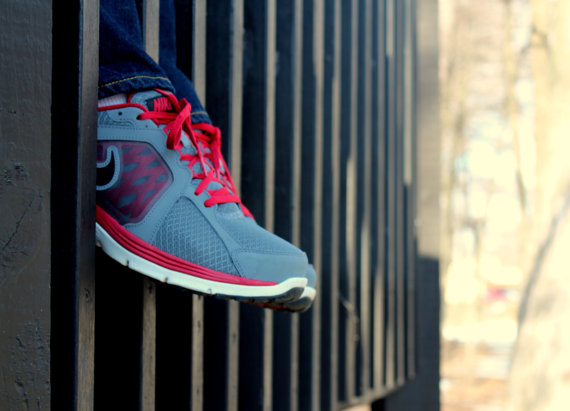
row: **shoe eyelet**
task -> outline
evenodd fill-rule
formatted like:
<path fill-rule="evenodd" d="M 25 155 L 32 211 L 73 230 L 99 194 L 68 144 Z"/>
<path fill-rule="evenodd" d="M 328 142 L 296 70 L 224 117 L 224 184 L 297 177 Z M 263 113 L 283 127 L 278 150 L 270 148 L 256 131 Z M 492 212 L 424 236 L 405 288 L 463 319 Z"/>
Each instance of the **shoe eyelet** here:
<path fill-rule="evenodd" d="M 122 116 L 123 113 L 120 111 L 116 114 L 118 114 L 118 116 Z"/>

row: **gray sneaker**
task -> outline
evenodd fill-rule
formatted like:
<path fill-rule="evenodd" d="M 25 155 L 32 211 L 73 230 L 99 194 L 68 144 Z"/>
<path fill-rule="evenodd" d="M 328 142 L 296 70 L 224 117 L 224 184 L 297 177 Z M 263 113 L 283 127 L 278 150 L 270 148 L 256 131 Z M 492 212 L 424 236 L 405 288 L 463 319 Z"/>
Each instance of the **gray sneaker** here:
<path fill-rule="evenodd" d="M 127 103 L 98 108 L 97 185 L 96 235 L 97 243 L 113 259 L 147 276 L 201 293 L 248 302 L 278 304 L 298 300 L 305 291 L 308 261 L 305 253 L 256 224 L 240 201 L 219 148 L 219 131 L 212 134 L 192 129 L 189 102 L 178 100 L 171 94 L 157 90 L 140 92 L 129 96 Z"/>

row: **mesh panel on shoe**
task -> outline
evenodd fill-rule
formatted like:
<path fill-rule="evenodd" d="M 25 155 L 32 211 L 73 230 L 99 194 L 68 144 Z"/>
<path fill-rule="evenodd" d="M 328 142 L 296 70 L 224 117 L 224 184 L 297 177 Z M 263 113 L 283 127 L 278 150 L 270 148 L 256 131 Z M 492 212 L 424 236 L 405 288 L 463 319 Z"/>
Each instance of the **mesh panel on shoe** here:
<path fill-rule="evenodd" d="M 188 198 L 180 198 L 172 208 L 155 237 L 153 245 L 160 249 L 190 262 L 218 271 L 230 274 L 238 275 L 225 246 L 209 223 L 205 219 L 193 203 Z"/>
<path fill-rule="evenodd" d="M 232 209 L 227 208 L 223 211 L 218 213 L 218 220 L 227 233 L 244 249 L 261 252 L 280 253 L 287 253 L 294 254 L 299 253 L 299 250 L 291 244 L 277 236 L 262 228 L 253 220 L 243 215 L 238 206 Z"/>

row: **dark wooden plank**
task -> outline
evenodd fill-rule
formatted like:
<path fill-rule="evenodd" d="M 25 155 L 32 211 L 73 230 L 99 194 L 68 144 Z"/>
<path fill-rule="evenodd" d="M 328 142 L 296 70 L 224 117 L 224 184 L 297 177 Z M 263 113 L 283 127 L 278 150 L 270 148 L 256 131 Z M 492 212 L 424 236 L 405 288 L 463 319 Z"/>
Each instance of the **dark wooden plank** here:
<path fill-rule="evenodd" d="M 343 401 L 351 401 L 356 392 L 356 346 L 359 335 L 360 320 L 357 308 L 357 291 L 358 253 L 359 239 L 357 226 L 358 222 L 358 202 L 357 198 L 358 182 L 357 166 L 358 158 L 358 60 L 360 52 L 358 44 L 358 29 L 359 23 L 358 2 L 351 2 L 347 4 L 343 3 L 343 26 L 347 25 L 343 42 L 343 57 L 348 60 L 342 78 L 347 80 L 343 84 L 344 91 L 342 100 L 347 102 L 348 107 L 345 106 L 343 119 L 346 123 L 343 132 L 343 139 L 346 139 L 346 196 L 345 235 L 346 265 L 343 306 L 345 310 L 345 366 L 344 387 L 339 386 Z"/>
<path fill-rule="evenodd" d="M 276 6 L 275 1 L 271 0 L 260 2 L 250 0 L 244 2 L 244 19 L 245 39 L 243 60 L 244 66 L 243 112 L 242 123 L 242 176 L 241 185 L 244 203 L 252 212 L 258 223 L 272 231 L 274 227 L 274 185 L 275 129 L 275 78 Z M 272 404 L 273 328 L 273 314 L 270 310 L 252 306 L 242 305 L 240 315 L 240 360 L 239 381 L 239 408 L 248 410 L 271 409 Z"/>
<path fill-rule="evenodd" d="M 242 159 L 241 178 L 242 198 L 245 204 L 252 212 L 259 223 L 269 228 L 273 228 L 273 213 L 273 188 L 270 183 L 274 177 L 274 166 L 266 163 L 273 163 L 274 153 L 274 92 L 275 88 L 273 75 L 275 67 L 268 67 L 268 61 L 275 62 L 274 48 L 275 40 L 274 28 L 275 20 L 269 17 L 274 7 L 273 0 L 266 0 L 261 3 L 251 0 L 244 3 L 245 9 L 244 22 L 245 38 L 243 61 L 244 67 L 242 129 Z"/>
<path fill-rule="evenodd" d="M 233 0 L 232 16 L 231 25 L 232 30 L 231 56 L 230 99 L 231 109 L 229 113 L 230 117 L 228 124 L 228 129 L 231 130 L 231 138 L 227 156 L 228 164 L 232 171 L 232 177 L 235 184 L 239 191 L 241 186 L 242 150 L 242 124 L 243 92 L 242 88 L 243 82 L 243 55 L 244 43 L 243 39 L 244 27 L 244 0 Z"/>
<path fill-rule="evenodd" d="M 395 17 L 396 24 L 395 39 L 396 89 L 396 195 L 396 216 L 395 227 L 396 249 L 396 321 L 397 327 L 396 336 L 396 384 L 401 385 L 405 382 L 406 370 L 405 364 L 406 344 L 405 338 L 406 324 L 406 317 L 405 264 L 405 252 L 406 248 L 405 239 L 405 213 L 404 192 L 405 188 L 404 181 L 404 149 L 405 131 L 404 127 L 405 105 L 404 97 L 405 87 L 405 64 L 404 53 L 406 21 L 405 16 L 405 2 L 396 2 Z"/>
<path fill-rule="evenodd" d="M 241 158 L 242 65 L 243 43 L 243 0 L 226 0 L 207 3 L 207 39 L 206 58 L 207 69 L 206 106 L 214 124 L 219 127 L 222 133 L 222 151 L 232 173 L 232 177 L 238 191 L 240 186 Z M 238 404 L 239 350 L 239 303 L 234 301 L 223 301 L 205 298 L 204 336 L 205 346 L 204 357 L 208 360 L 208 364 L 204 369 L 204 409 L 237 410 Z"/>
<path fill-rule="evenodd" d="M 187 290 L 164 283 L 156 283 L 156 374 L 155 378 L 156 392 L 156 409 L 192 410 L 192 388 L 193 344 L 194 332 L 192 299 L 194 294 Z"/>
<path fill-rule="evenodd" d="M 274 232 L 281 237 L 298 245 L 300 228 L 298 224 L 300 217 L 299 197 L 300 171 L 300 114 L 301 82 L 300 71 L 302 15 L 299 2 L 282 2 L 277 2 L 276 20 L 276 50 L 279 56 L 279 69 L 276 75 L 275 98 L 275 196 L 274 207 L 275 221 Z M 275 313 L 273 336 L 274 343 L 273 362 L 273 398 L 272 407 L 276 410 L 299 410 L 299 390 L 304 391 L 303 381 L 299 382 L 299 316 L 287 313 Z"/>
<path fill-rule="evenodd" d="M 150 411 L 155 409 L 156 359 L 156 291 L 155 282 L 145 277 L 143 281 L 142 325 L 141 330 L 141 355 L 140 359 L 141 365 L 141 381 L 140 398 L 141 410 Z"/>
<path fill-rule="evenodd" d="M 52 373 L 52 407 L 62 409 L 92 409 L 94 401 L 94 306 L 95 298 L 94 269 L 95 239 L 94 232 L 96 136 L 97 89 L 98 69 L 98 1 L 62 6 L 54 4 L 53 15 L 53 47 L 52 145 L 58 149 L 52 151 L 52 226 L 58 229 L 52 231 L 52 273 L 57 274 L 52 277 L 52 318 L 58 318 L 52 325 L 52 360 L 59 365 Z M 62 89 L 68 90 L 63 94 L 54 92 Z"/>
<path fill-rule="evenodd" d="M 156 349 L 156 293 L 154 281 L 146 276 L 143 281 L 142 330 L 141 339 L 141 382 L 140 399 L 141 409 L 147 411 L 155 410 Z M 146 53 L 156 61 L 159 61 L 159 0 L 144 0 L 142 6 L 142 23 L 143 43 Z"/>
<path fill-rule="evenodd" d="M 347 183 L 347 168 L 350 146 L 351 125 L 349 112 L 344 111 L 350 103 L 351 87 L 351 80 L 350 73 L 352 57 L 350 53 L 351 47 L 351 23 L 351 2 L 341 2 L 340 21 L 341 31 L 340 46 L 341 50 L 340 93 L 340 99 L 343 103 L 339 126 L 340 130 L 340 161 L 338 166 L 340 170 L 340 193 L 342 193 L 339 204 L 339 290 L 338 357 L 338 364 L 337 401 L 347 401 L 347 387 L 346 376 L 349 371 L 347 367 L 347 358 L 348 354 L 347 335 L 353 333 L 350 327 L 353 309 L 350 305 L 349 294 L 347 243 L 347 235 L 348 231 L 347 224 L 347 191 L 349 187 Z"/>
<path fill-rule="evenodd" d="M 240 305 L 240 344 L 239 361 L 240 365 L 239 372 L 239 392 L 238 397 L 239 409 L 256 410 L 266 410 L 271 408 L 272 397 L 271 372 L 272 358 L 273 345 L 272 336 L 273 316 L 270 310 L 245 304 Z"/>
<path fill-rule="evenodd" d="M 385 325 L 386 329 L 385 336 L 386 340 L 385 351 L 385 369 L 384 378 L 386 388 L 391 388 L 395 385 L 396 371 L 396 304 L 395 298 L 396 292 L 396 280 L 395 276 L 396 264 L 395 259 L 396 249 L 394 228 L 396 205 L 395 169 L 396 141 L 397 137 L 395 120 L 396 116 L 396 95 L 395 84 L 396 76 L 395 53 L 395 0 L 388 0 L 386 4 L 385 25 L 386 80 L 387 94 L 386 114 L 387 134 L 385 156 L 385 230 Z"/>
<path fill-rule="evenodd" d="M 371 59 L 372 47 L 372 12 L 370 0 L 361 0 L 359 6 L 359 36 L 360 54 L 358 96 L 359 105 L 358 148 L 358 202 L 358 244 L 359 248 L 357 280 L 357 297 L 360 322 L 360 335 L 357 353 L 356 374 L 356 396 L 368 395 L 370 383 L 370 371 L 371 359 L 370 355 L 371 337 L 370 319 L 371 315 L 370 287 L 372 248 L 371 227 L 371 198 L 373 189 L 371 172 L 372 122 L 372 96 L 371 92 L 372 80 L 372 63 Z"/>
<path fill-rule="evenodd" d="M 199 410 L 203 409 L 203 393 L 204 371 L 204 296 L 193 294 L 192 297 L 192 339 L 191 386 L 191 410 Z"/>
<path fill-rule="evenodd" d="M 415 165 L 417 157 L 415 152 L 416 148 L 416 121 L 415 104 L 416 98 L 415 69 L 416 65 L 415 50 L 416 23 L 415 18 L 415 0 L 406 0 L 405 59 L 405 109 L 404 125 L 405 129 L 404 146 L 404 182 L 406 186 L 405 192 L 406 214 L 406 256 L 405 260 L 406 290 L 406 379 L 412 379 L 415 375 L 415 365 L 416 361 L 415 350 L 416 309 L 415 276 L 417 254 L 416 253 L 416 232 L 415 225 L 416 217 L 415 202 L 416 186 Z"/>
<path fill-rule="evenodd" d="M 204 377 L 203 373 L 204 359 L 204 297 L 193 293 L 192 298 L 192 357 L 191 380 L 191 400 L 192 410 L 199 410 L 203 409 L 203 393 L 204 389 L 203 385 Z M 199 97 L 203 98 L 206 94 L 206 44 L 207 22 L 206 18 L 207 10 L 207 0 L 193 0 L 192 5 L 192 42 L 193 46 L 192 53 L 192 80 L 196 91 Z"/>
<path fill-rule="evenodd" d="M 324 91 L 323 112 L 323 174 L 330 177 L 323 179 L 322 235 L 322 254 L 320 271 L 319 296 L 321 307 L 321 345 L 320 349 L 321 365 L 320 392 L 319 406 L 313 409 L 329 410 L 336 406 L 337 399 L 338 369 L 337 355 L 338 345 L 338 311 L 339 239 L 340 169 L 340 74 L 341 60 L 340 37 L 340 2 L 336 0 L 326 0 L 324 11 L 324 70 L 323 87 Z"/>
<path fill-rule="evenodd" d="M 439 272 L 439 261 L 434 258 L 420 256 L 417 261 L 418 274 L 417 279 L 416 298 L 418 309 L 417 345 L 418 361 L 418 372 L 415 378 L 385 398 L 382 404 L 382 408 L 372 408 L 388 411 L 411 410 L 434 411 L 440 409 L 440 397 L 438 384 L 440 379 L 440 353 L 439 340 L 440 336 L 438 328 L 440 307 Z M 431 80 L 437 82 L 436 77 Z"/>
<path fill-rule="evenodd" d="M 241 139 L 243 64 L 243 17 L 244 7 L 243 0 L 225 0 L 208 3 L 207 18 L 207 77 L 206 106 L 215 125 L 219 127 L 222 132 L 222 148 L 223 154 L 232 172 L 232 179 L 239 190 L 241 177 Z"/>
<path fill-rule="evenodd" d="M 239 303 L 236 301 L 230 301 L 227 306 L 228 314 L 228 324 L 227 328 L 229 337 L 227 355 L 227 368 L 226 409 L 229 411 L 238 409 L 238 405 L 239 385 L 238 381 L 239 375 L 239 346 L 240 340 L 239 336 L 240 318 L 240 314 Z"/>
<path fill-rule="evenodd" d="M 239 313 L 239 307 L 230 308 L 230 302 L 212 298 L 205 298 L 204 305 L 204 357 L 206 364 L 204 371 L 204 409 L 226 410 L 237 408 L 237 375 L 238 337 L 239 329 L 233 329 L 239 327 Z"/>
<path fill-rule="evenodd" d="M 370 318 L 370 325 L 372 332 L 372 344 L 371 349 L 372 367 L 370 380 L 375 393 L 380 393 L 383 388 L 384 356 L 385 339 L 384 335 L 384 270 L 385 248 L 385 193 L 384 189 L 385 175 L 385 144 L 386 132 L 385 123 L 386 111 L 385 100 L 386 96 L 385 49 L 385 1 L 374 2 L 373 48 L 372 57 L 375 63 L 373 67 L 372 82 L 374 92 L 371 107 L 373 115 L 372 124 L 372 173 L 376 181 L 382 183 L 373 185 L 372 208 L 373 212 L 371 220 L 373 242 L 371 251 L 373 272 L 370 289 L 372 304 L 372 314 Z"/>
<path fill-rule="evenodd" d="M 0 98 L 0 165 L 2 172 L 0 183 L 0 322 L 0 354 L 1 374 L 0 403 L 4 409 L 50 408 L 50 385 L 44 382 L 50 381 L 50 347 L 50 331 L 57 331 L 58 317 L 50 315 L 50 304 L 57 305 L 50 293 L 50 280 L 58 273 L 52 270 L 51 241 L 57 228 L 49 218 L 57 202 L 50 204 L 51 151 L 56 149 L 50 135 L 52 98 L 56 91 L 52 86 L 51 64 L 58 58 L 57 50 L 52 53 L 52 1 L 3 2 L 0 32 L 0 82 L 3 92 Z M 75 62 L 81 50 L 76 38 L 72 43 L 68 54 Z M 73 151 L 77 137 L 77 127 L 71 126 L 72 132 L 68 133 Z M 70 88 L 77 90 L 77 74 L 71 69 Z M 77 29 L 77 23 L 73 22 L 70 30 Z M 74 364 L 61 363 L 66 367 L 74 367 Z M 62 246 L 72 244 L 64 239 Z M 76 98 L 71 104 L 79 103 Z"/>
<path fill-rule="evenodd" d="M 320 271 L 322 255 L 321 237 L 322 233 L 322 216 L 323 150 L 323 94 L 324 58 L 324 1 L 315 0 L 303 3 L 303 49 L 302 74 L 303 78 L 302 127 L 302 156 L 301 217 L 301 245 L 318 272 Z M 320 358 L 317 354 L 320 346 L 321 337 L 320 330 L 320 301 L 315 301 L 312 309 L 301 316 L 301 345 L 300 362 L 303 366 L 300 384 L 302 390 L 301 394 L 303 401 L 307 401 L 312 407 L 319 407 L 320 397 L 318 386 L 320 385 Z"/>
<path fill-rule="evenodd" d="M 197 93 L 201 98 L 205 98 L 206 72 L 206 48 L 207 18 L 207 0 L 192 0 L 192 68 L 191 77 Z"/>
<path fill-rule="evenodd" d="M 159 61 L 159 14 L 160 4 L 159 0 L 142 0 L 142 26 L 143 42 L 146 53 L 156 61 Z"/>
<path fill-rule="evenodd" d="M 143 374 L 140 372 L 142 351 L 141 336 L 142 326 L 143 276 L 118 263 L 106 255 L 99 247 L 96 253 L 96 274 L 97 300 L 95 316 L 95 328 L 96 332 L 95 345 L 95 410 L 100 408 L 111 402 L 119 408 L 126 408 L 134 406 L 141 409 L 142 379 Z M 117 373 L 117 364 L 120 364 L 121 372 Z"/>

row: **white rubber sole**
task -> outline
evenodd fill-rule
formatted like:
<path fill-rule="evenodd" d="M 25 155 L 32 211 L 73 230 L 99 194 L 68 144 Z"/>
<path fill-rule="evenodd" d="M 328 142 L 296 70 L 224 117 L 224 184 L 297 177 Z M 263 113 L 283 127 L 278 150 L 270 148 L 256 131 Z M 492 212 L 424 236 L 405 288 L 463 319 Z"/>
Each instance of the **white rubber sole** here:
<path fill-rule="evenodd" d="M 278 284 L 265 286 L 257 286 L 233 284 L 213 281 L 171 270 L 143 258 L 129 251 L 112 238 L 100 225 L 96 223 L 96 242 L 106 254 L 119 263 L 156 280 L 185 288 L 200 293 L 225 298 L 235 299 L 246 302 L 277 303 L 284 303 L 296 300 L 304 293 L 307 279 L 303 277 L 296 277 L 290 278 Z"/>
<path fill-rule="evenodd" d="M 315 299 L 316 293 L 316 289 L 308 286 L 306 286 L 302 294 L 299 298 L 307 298 L 312 301 Z"/>
<path fill-rule="evenodd" d="M 279 304 L 257 304 L 265 308 L 269 308 L 274 310 L 293 313 L 302 313 L 308 310 L 312 305 L 316 296 L 316 289 L 308 286 L 306 286 L 302 294 L 299 298 L 292 301 L 286 302 Z"/>

